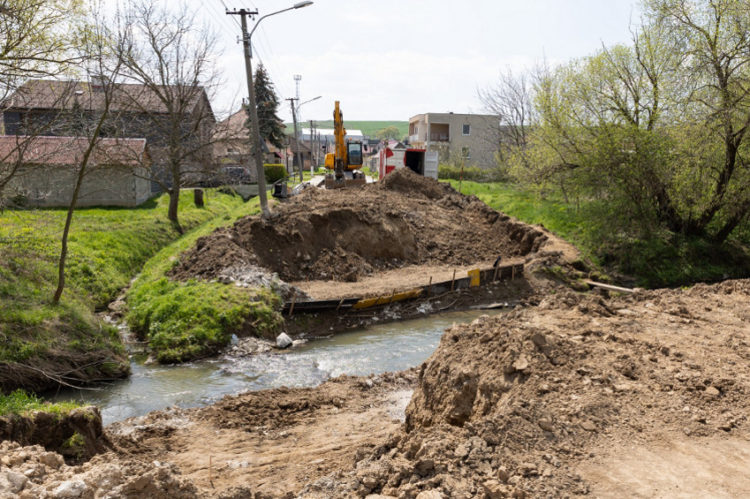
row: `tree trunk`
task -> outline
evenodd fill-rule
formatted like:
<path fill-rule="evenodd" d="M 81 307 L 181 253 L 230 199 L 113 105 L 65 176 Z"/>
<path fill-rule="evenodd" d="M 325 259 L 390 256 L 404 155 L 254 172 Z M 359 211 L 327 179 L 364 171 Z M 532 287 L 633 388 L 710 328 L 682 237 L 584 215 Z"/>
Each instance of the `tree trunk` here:
<path fill-rule="evenodd" d="M 168 219 L 172 222 L 173 226 L 177 229 L 179 233 L 182 233 L 182 229 L 179 223 L 178 214 L 178 210 L 180 190 L 178 186 L 170 188 L 168 192 L 169 196 Z"/>
<path fill-rule="evenodd" d="M 58 304 L 64 289 L 65 283 L 65 270 L 68 248 L 68 237 L 75 208 L 84 176 L 88 157 L 87 153 L 86 158 L 79 171 L 76 183 L 71 200 L 67 211 L 65 224 L 61 241 L 61 251 L 58 263 L 58 282 L 56 290 L 52 300 L 52 304 Z"/>
<path fill-rule="evenodd" d="M 204 199 L 204 191 L 201 189 L 194 189 L 193 191 L 194 205 L 198 208 L 202 208 L 205 206 Z"/>

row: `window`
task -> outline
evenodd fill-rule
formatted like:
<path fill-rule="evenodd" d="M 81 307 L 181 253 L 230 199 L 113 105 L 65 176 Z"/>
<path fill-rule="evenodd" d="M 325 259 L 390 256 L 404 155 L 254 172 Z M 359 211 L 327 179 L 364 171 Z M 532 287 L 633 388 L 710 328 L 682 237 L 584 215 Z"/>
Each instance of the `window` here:
<path fill-rule="evenodd" d="M 465 137 L 466 136 L 470 135 L 470 124 L 464 124 L 463 127 L 462 133 Z"/>
<path fill-rule="evenodd" d="M 462 147 L 462 157 L 468 160 L 469 159 L 471 159 L 469 147 Z M 469 125 L 464 125 L 467 126 Z"/>

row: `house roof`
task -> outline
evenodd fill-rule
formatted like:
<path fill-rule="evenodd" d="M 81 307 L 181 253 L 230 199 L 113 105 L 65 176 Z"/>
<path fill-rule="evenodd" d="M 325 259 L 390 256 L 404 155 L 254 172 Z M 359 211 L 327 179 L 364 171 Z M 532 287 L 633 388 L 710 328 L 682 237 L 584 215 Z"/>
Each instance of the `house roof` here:
<path fill-rule="evenodd" d="M 102 86 L 92 82 L 30 79 L 26 82 L 1 104 L 5 109 L 71 109 L 77 101 L 85 110 L 102 110 L 105 104 L 105 94 L 101 91 Z M 113 92 L 110 111 L 135 111 L 146 110 L 157 113 L 168 113 L 168 107 L 159 97 L 157 92 L 142 84 L 118 83 Z M 181 92 L 188 101 L 188 108 L 193 110 L 204 98 L 210 112 L 210 103 L 203 87 L 173 86 L 159 86 L 169 92 Z"/>
<path fill-rule="evenodd" d="M 0 136 L 0 163 L 11 163 L 17 161 L 20 155 L 24 164 L 38 164 L 60 166 L 76 165 L 81 161 L 89 144 L 88 137 L 39 137 L 17 136 Z M 139 166 L 147 156 L 146 138 L 123 139 L 103 138 L 96 143 L 89 160 L 91 165 L 110 165 Z"/>
<path fill-rule="evenodd" d="M 227 118 L 219 122 L 214 125 L 214 138 L 219 141 L 244 140 L 249 140 L 249 130 L 245 125 L 248 118 L 246 110 L 242 108 Z M 264 152 L 271 152 L 276 153 L 281 150 L 266 139 Z"/>

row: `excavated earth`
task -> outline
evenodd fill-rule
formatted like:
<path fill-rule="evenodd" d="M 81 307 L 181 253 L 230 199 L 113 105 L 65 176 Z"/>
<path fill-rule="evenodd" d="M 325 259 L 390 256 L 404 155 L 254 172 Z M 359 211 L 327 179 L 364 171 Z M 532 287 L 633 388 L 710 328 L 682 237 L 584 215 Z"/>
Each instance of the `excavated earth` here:
<path fill-rule="evenodd" d="M 227 397 L 207 408 L 158 412 L 107 427 L 106 435 L 114 448 L 79 466 L 66 466 L 56 453 L 6 442 L 0 445 L 0 497 L 403 497 L 407 498 L 540 497 L 746 497 L 750 495 L 750 338 L 750 280 L 739 280 L 678 290 L 643 291 L 616 297 L 552 287 L 538 305 L 448 328 L 434 354 L 419 369 L 377 376 L 337 378 L 312 389 L 279 389 Z"/>
<path fill-rule="evenodd" d="M 277 274 L 284 281 L 293 283 L 304 290 L 304 281 L 326 281 L 341 294 L 343 282 L 356 282 L 389 270 L 407 267 L 411 271 L 400 275 L 407 281 L 410 273 L 439 273 L 443 265 L 453 269 L 481 262 L 493 263 L 498 256 L 504 261 L 525 257 L 538 251 L 550 236 L 546 231 L 516 221 L 490 208 L 474 196 L 464 196 L 446 184 L 414 174 L 408 169 L 401 169 L 389 175 L 381 182 L 362 187 L 333 190 L 308 189 L 287 201 L 275 205 L 273 218 L 264 221 L 260 216 L 244 217 L 231 227 L 219 230 L 198 240 L 196 246 L 184 254 L 170 273 L 171 278 L 183 280 L 191 278 L 219 279 L 233 268 L 262 268 Z M 388 286 L 401 286 L 397 279 Z"/>

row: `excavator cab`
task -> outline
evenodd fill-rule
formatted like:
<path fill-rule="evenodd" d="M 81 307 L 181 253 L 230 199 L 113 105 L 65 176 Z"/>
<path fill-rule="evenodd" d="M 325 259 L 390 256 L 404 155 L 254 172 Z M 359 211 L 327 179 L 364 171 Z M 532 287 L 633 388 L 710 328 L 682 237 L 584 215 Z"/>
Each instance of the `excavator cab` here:
<path fill-rule="evenodd" d="M 334 121 L 335 152 L 327 154 L 325 158 L 325 167 L 333 171 L 332 175 L 327 173 L 325 180 L 325 187 L 329 189 L 343 187 L 349 185 L 363 185 L 367 182 L 364 175 L 359 169 L 363 164 L 363 147 L 361 141 L 346 141 L 346 131 L 343 125 L 343 115 L 340 109 L 339 101 L 335 101 L 335 107 L 333 115 Z"/>
<path fill-rule="evenodd" d="M 355 166 L 358 167 L 363 164 L 362 143 L 360 142 L 347 142 L 347 154 L 348 160 L 349 170 L 353 170 Z"/>

